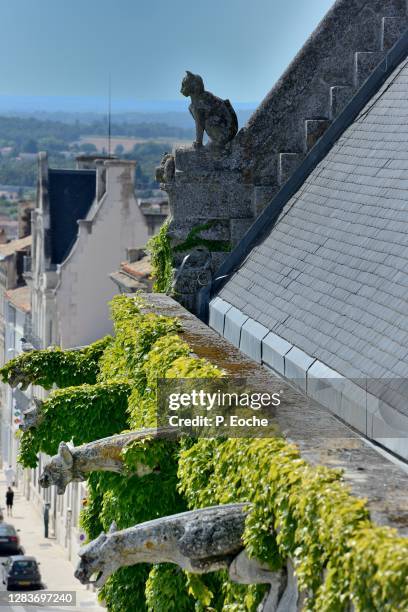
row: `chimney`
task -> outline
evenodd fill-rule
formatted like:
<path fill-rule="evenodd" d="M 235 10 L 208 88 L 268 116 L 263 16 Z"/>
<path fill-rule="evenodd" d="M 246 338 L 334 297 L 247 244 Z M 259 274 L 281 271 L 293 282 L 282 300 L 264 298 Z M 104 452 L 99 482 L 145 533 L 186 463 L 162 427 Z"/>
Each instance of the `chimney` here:
<path fill-rule="evenodd" d="M 111 156 L 100 154 L 95 154 L 91 155 L 80 155 L 76 157 L 76 169 L 81 170 L 95 170 L 98 161 L 102 162 L 108 160 L 112 160 L 116 159 L 115 156 Z"/>
<path fill-rule="evenodd" d="M 34 203 L 29 200 L 22 200 L 18 202 L 18 237 L 23 238 L 31 234 L 31 213 L 34 208 Z"/>

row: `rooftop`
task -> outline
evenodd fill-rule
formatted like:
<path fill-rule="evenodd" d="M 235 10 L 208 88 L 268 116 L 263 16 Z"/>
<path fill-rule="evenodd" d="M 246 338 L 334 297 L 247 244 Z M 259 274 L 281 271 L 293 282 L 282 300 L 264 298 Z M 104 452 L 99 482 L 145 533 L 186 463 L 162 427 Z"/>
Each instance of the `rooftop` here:
<path fill-rule="evenodd" d="M 289 200 L 269 234 L 251 253 L 220 292 L 222 298 L 259 323 L 343 375 L 353 378 L 405 378 L 408 374 L 408 311 L 406 305 L 408 290 L 408 177 L 408 60 L 405 58 L 307 179 L 300 190 Z"/>
<path fill-rule="evenodd" d="M 151 264 L 150 257 L 146 255 L 138 261 L 130 263 L 131 262 L 121 262 L 121 270 L 131 276 L 138 278 L 146 278 L 150 277 L 152 272 L 152 268 Z"/>
<path fill-rule="evenodd" d="M 61 169 L 49 169 L 48 173 L 49 181 L 49 194 L 51 229 L 51 261 L 55 264 L 61 263 L 68 254 L 78 234 L 78 219 L 85 219 L 95 197 L 96 189 L 96 171 L 92 169 L 71 170 Z"/>
<path fill-rule="evenodd" d="M 134 292 L 140 290 L 147 291 L 151 291 L 153 283 L 151 278 L 152 268 L 149 255 L 148 257 L 147 255 L 134 262 L 127 261 L 121 263 L 120 270 L 114 272 L 109 275 L 113 282 L 126 292 Z"/>
<path fill-rule="evenodd" d="M 31 310 L 31 289 L 27 286 L 22 286 L 12 290 L 8 290 L 5 295 L 9 302 L 14 305 L 17 309 L 29 314 Z"/>
<path fill-rule="evenodd" d="M 17 252 L 25 249 L 30 246 L 31 246 L 32 242 L 32 236 L 28 236 L 23 238 L 14 240 L 4 244 L 0 244 L 0 257 L 6 257 L 11 255 Z"/>

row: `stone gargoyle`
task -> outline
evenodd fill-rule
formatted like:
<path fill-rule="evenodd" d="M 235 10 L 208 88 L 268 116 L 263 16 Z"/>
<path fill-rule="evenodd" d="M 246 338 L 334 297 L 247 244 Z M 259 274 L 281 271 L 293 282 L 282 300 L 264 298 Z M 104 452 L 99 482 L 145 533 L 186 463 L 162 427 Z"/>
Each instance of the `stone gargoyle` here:
<path fill-rule="evenodd" d="M 156 181 L 160 183 L 169 183 L 174 180 L 175 170 L 175 160 L 174 155 L 169 153 L 165 153 L 161 159 L 160 166 L 156 167 L 155 174 Z"/>
<path fill-rule="evenodd" d="M 23 412 L 22 417 L 22 422 L 19 428 L 24 432 L 26 432 L 33 428 L 35 428 L 39 425 L 41 418 L 41 409 L 43 402 L 37 398 L 33 398 L 31 406 Z"/>
<path fill-rule="evenodd" d="M 174 439 L 179 435 L 174 428 L 151 428 L 112 436 L 75 447 L 64 442 L 60 443 L 57 454 L 51 458 L 50 462 L 46 464 L 39 478 L 40 485 L 45 489 L 55 484 L 58 494 L 63 494 L 68 484 L 73 481 L 84 481 L 87 474 L 96 471 L 107 471 L 119 473 L 125 473 L 125 468 L 122 453 L 126 446 L 136 441 L 161 438 Z M 147 465 L 139 464 L 134 475 L 141 477 L 147 474 L 160 471 L 160 466 L 151 467 Z"/>
<path fill-rule="evenodd" d="M 19 384 L 22 391 L 26 390 L 31 383 L 31 375 L 27 374 L 27 372 L 23 369 L 19 369 L 21 368 L 17 365 L 13 365 L 12 369 L 9 371 L 6 382 L 13 388 L 17 387 Z"/>
<path fill-rule="evenodd" d="M 195 121 L 196 134 L 196 138 L 193 144 L 194 148 L 200 148 L 203 144 L 203 137 L 205 131 L 210 139 L 209 145 L 222 150 L 236 135 L 238 130 L 238 122 L 236 114 L 229 100 L 224 100 L 205 90 L 202 77 L 186 70 L 186 75 L 182 81 L 181 92 L 186 97 L 190 96 L 191 100 L 189 110 Z"/>
<path fill-rule="evenodd" d="M 212 255 L 208 248 L 204 246 L 197 246 L 191 250 L 189 254 L 185 256 L 180 266 L 173 271 L 173 279 L 171 287 L 172 293 L 178 294 L 195 292 L 199 288 L 206 285 L 211 281 L 212 275 Z"/>
<path fill-rule="evenodd" d="M 205 573 L 229 567 L 235 557 L 243 550 L 242 537 L 246 515 L 245 504 L 233 504 L 190 511 L 146 522 L 117 532 L 114 523 L 107 535 L 103 534 L 79 550 L 80 562 L 74 575 L 84 584 L 90 583 L 92 576 L 96 574 L 96 586 L 101 587 L 112 573 L 122 566 L 143 563 L 175 563 L 183 569 L 193 573 Z"/>
<path fill-rule="evenodd" d="M 285 569 L 273 572 L 257 559 L 248 559 L 242 539 L 246 515 L 249 508 L 249 504 L 229 504 L 190 511 L 149 521 L 117 532 L 114 522 L 107 534 L 103 533 L 79 550 L 80 560 L 74 575 L 83 584 L 95 584 L 99 589 L 103 586 L 110 575 L 121 567 L 145 563 L 172 563 L 191 573 L 201 574 L 226 569 L 232 581 L 243 584 L 269 584 L 270 588 L 262 603 L 260 610 L 264 612 L 296 610 L 295 602 L 297 598 L 296 585 L 290 578 Z M 280 605 L 284 601 L 292 603 L 290 607 Z"/>

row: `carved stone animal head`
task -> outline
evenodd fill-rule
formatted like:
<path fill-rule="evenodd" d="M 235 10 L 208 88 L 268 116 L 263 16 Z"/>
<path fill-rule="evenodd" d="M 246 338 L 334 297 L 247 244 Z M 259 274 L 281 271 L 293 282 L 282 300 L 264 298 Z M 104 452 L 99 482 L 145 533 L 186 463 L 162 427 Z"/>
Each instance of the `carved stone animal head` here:
<path fill-rule="evenodd" d="M 120 567 L 120 562 L 115 555 L 114 548 L 112 544 L 110 536 L 117 530 L 115 523 L 112 523 L 108 534 L 102 533 L 95 539 L 85 546 L 80 549 L 78 553 L 80 560 L 74 575 L 83 584 L 95 584 L 96 587 L 101 588 L 105 583 L 109 576 Z M 92 576 L 96 577 L 92 581 Z"/>
<path fill-rule="evenodd" d="M 31 383 L 30 377 L 22 370 L 17 365 L 12 368 L 13 369 L 9 372 L 7 380 L 8 384 L 13 388 L 17 387 L 19 384 L 22 391 L 26 390 Z"/>
<path fill-rule="evenodd" d="M 64 494 L 66 487 L 74 478 L 73 469 L 73 455 L 67 443 L 61 442 L 58 450 L 58 454 L 51 458 L 50 462 L 45 467 L 39 479 L 39 483 L 43 488 L 47 488 L 53 485 L 57 485 L 57 494 Z"/>
<path fill-rule="evenodd" d="M 33 400 L 33 405 L 28 410 L 24 411 L 22 416 L 23 418 L 20 428 L 25 432 L 32 428 L 36 428 L 38 426 L 41 416 L 41 407 L 43 402 L 35 397 Z"/>
<path fill-rule="evenodd" d="M 169 153 L 165 153 L 161 160 L 160 166 L 156 167 L 155 176 L 157 181 L 161 183 L 166 183 L 170 182 L 174 179 L 175 169 L 175 163 L 174 156 Z"/>
<path fill-rule="evenodd" d="M 199 75 L 194 74 L 189 71 L 186 71 L 186 75 L 183 79 L 180 92 L 187 97 L 193 95 L 197 95 L 204 92 L 204 85 L 202 77 Z"/>

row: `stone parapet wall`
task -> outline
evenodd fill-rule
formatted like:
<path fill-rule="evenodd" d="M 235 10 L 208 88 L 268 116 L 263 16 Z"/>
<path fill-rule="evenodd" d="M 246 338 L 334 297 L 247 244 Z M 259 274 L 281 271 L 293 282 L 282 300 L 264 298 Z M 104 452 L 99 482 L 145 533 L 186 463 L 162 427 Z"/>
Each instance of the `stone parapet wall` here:
<path fill-rule="evenodd" d="M 176 269 L 174 287 L 178 299 L 188 308 L 195 312 L 197 292 L 210 281 L 214 273 L 254 220 L 253 197 L 253 188 L 241 165 L 241 160 L 233 156 L 230 149 L 221 151 L 189 148 L 179 148 L 174 152 L 174 172 L 162 177 L 166 180 L 160 185 L 168 194 L 169 199 L 170 221 L 168 233 L 173 251 L 173 262 Z"/>
<path fill-rule="evenodd" d="M 407 27 L 407 8 L 405 0 L 337 0 L 250 119 L 246 128 L 239 133 L 237 139 L 239 148 L 252 160 L 253 181 L 255 185 L 269 185 L 275 189 L 279 188 L 347 103 Z"/>

